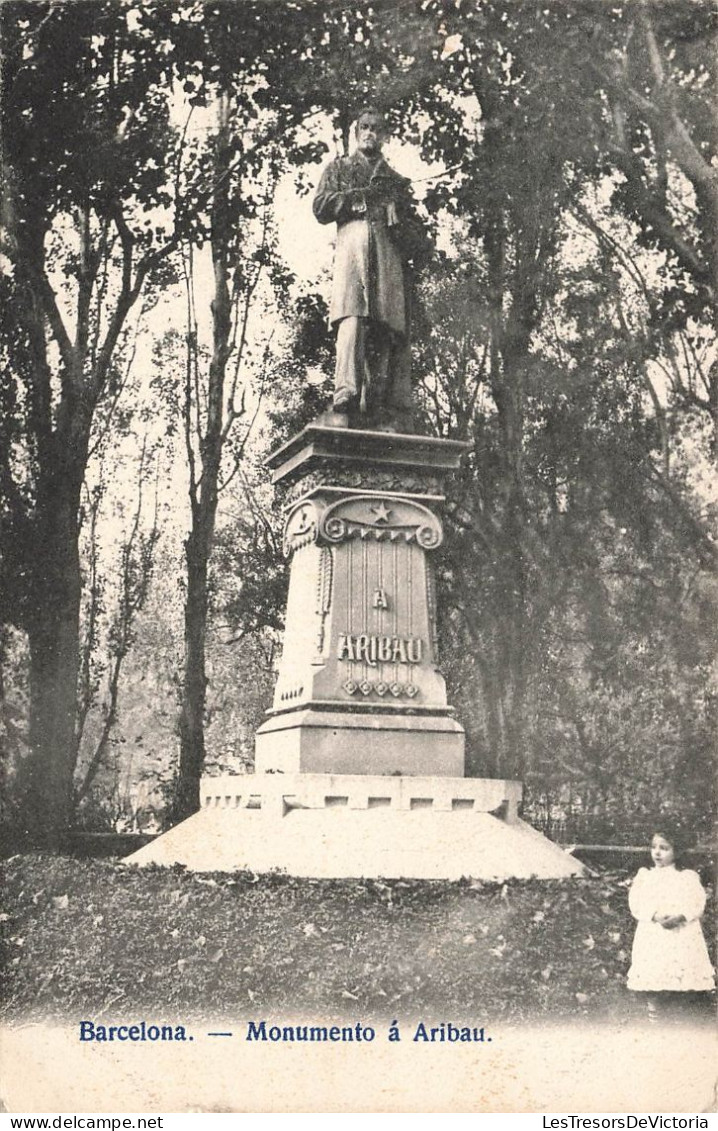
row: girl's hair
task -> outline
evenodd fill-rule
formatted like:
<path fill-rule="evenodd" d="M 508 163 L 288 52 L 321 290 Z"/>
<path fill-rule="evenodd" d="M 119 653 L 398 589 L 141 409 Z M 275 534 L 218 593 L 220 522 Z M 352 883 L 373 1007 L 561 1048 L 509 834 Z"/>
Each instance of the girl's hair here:
<path fill-rule="evenodd" d="M 656 836 L 660 836 L 670 843 L 673 849 L 677 861 L 680 858 L 689 846 L 689 838 L 681 825 L 674 820 L 659 818 L 651 824 L 651 840 Z"/>

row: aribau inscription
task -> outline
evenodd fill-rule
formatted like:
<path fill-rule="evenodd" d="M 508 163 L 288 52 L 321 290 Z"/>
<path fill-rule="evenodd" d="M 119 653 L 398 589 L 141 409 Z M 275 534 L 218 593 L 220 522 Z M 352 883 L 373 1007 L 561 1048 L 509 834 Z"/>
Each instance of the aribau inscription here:
<path fill-rule="evenodd" d="M 357 635 L 341 634 L 339 638 L 337 656 L 339 660 L 358 662 L 365 662 L 373 667 L 380 663 L 391 663 L 418 664 L 422 662 L 423 646 L 423 639 L 412 637 L 408 638 L 362 634 Z"/>

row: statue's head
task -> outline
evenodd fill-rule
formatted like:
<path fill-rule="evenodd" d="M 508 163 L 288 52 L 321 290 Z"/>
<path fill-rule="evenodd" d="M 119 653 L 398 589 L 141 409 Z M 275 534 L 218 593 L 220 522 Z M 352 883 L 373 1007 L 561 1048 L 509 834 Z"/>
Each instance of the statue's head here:
<path fill-rule="evenodd" d="M 359 114 L 356 120 L 355 129 L 358 149 L 367 155 L 378 154 L 388 134 L 388 130 L 384 116 L 376 107 L 366 106 Z"/>

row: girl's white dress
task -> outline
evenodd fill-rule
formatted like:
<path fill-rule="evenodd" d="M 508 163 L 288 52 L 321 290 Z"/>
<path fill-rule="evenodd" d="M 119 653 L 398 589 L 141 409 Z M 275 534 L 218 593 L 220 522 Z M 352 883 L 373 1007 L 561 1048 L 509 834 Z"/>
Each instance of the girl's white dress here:
<path fill-rule="evenodd" d="M 632 963 L 628 974 L 627 985 L 629 989 L 639 991 L 706 991 L 714 988 L 714 975 L 700 923 L 706 900 L 706 895 L 697 872 L 689 870 L 678 870 L 672 865 L 666 867 L 642 868 L 635 877 L 629 892 L 629 908 L 638 921 L 632 951 Z M 656 915 L 685 915 L 686 923 L 671 929 L 665 928 L 652 919 Z"/>

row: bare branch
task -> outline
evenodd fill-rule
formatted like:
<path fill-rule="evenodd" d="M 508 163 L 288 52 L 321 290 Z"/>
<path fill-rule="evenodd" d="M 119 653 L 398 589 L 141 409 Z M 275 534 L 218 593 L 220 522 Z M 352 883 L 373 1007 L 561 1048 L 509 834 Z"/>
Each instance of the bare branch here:
<path fill-rule="evenodd" d="M 98 568 L 97 523 L 100 502 L 102 495 L 102 484 L 97 492 L 90 493 L 85 482 L 84 487 L 86 493 L 90 517 L 89 537 L 89 581 L 87 587 L 89 598 L 84 638 L 81 642 L 78 681 L 76 740 L 78 751 L 81 742 L 87 717 L 94 701 L 94 692 L 92 686 L 92 653 L 97 643 L 97 625 L 100 609 L 100 588 Z"/>
<path fill-rule="evenodd" d="M 93 377 L 92 390 L 95 397 L 99 396 L 105 381 L 116 345 L 127 315 L 139 296 L 146 278 L 149 273 L 175 251 L 179 244 L 179 237 L 177 232 L 159 249 L 144 256 L 139 262 L 133 275 L 133 259 L 136 240 L 127 223 L 120 203 L 116 201 L 110 213 L 119 236 L 123 251 L 122 276 L 121 290 L 103 343 L 99 351 Z"/>
<path fill-rule="evenodd" d="M 143 505 L 143 493 L 147 470 L 147 435 L 143 439 L 139 465 L 137 503 L 127 539 L 123 547 L 121 557 L 122 564 L 120 604 L 114 627 L 116 636 L 108 689 L 108 699 L 103 708 L 103 722 L 100 735 L 81 782 L 75 793 L 75 804 L 79 804 L 87 794 L 105 758 L 112 731 L 117 721 L 120 679 L 122 666 L 132 644 L 134 619 L 145 603 L 152 572 L 152 552 L 158 536 L 158 480 L 156 471 L 153 519 L 153 525 L 144 550 L 140 550 L 141 560 L 138 565 L 135 559 L 135 548 L 139 534 Z M 140 578 L 139 585 L 133 579 L 133 575 L 139 569 Z"/>
<path fill-rule="evenodd" d="M 89 201 L 85 201 L 81 211 L 80 220 L 80 264 L 78 272 L 78 288 L 75 351 L 78 357 L 84 359 L 87 351 L 89 332 L 89 317 L 93 290 L 100 263 L 101 246 L 94 250 L 92 246 L 91 214 Z"/>
<path fill-rule="evenodd" d="M 62 376 L 65 381 L 69 381 L 76 390 L 79 386 L 81 378 L 81 368 L 78 374 L 78 357 L 65 326 L 57 303 L 56 296 L 43 269 L 30 264 L 30 275 L 51 330 L 60 352 L 64 371 Z"/>
<path fill-rule="evenodd" d="M 131 349 L 124 368 L 124 373 L 119 379 L 102 426 L 97 435 L 95 442 L 88 451 L 88 458 L 96 454 L 108 437 L 111 424 L 120 398 L 126 387 L 133 368 L 137 350 L 141 323 L 144 315 L 144 307 L 142 307 L 135 325 Z"/>
<path fill-rule="evenodd" d="M 185 281 L 187 330 L 185 336 L 186 348 L 184 382 L 184 393 L 182 409 L 185 443 L 189 468 L 189 486 L 190 496 L 194 504 L 196 500 L 197 490 L 196 460 L 192 436 L 192 406 L 193 364 L 196 365 L 196 360 L 193 356 L 193 349 L 192 342 L 194 333 L 194 347 L 195 353 L 197 348 L 196 339 L 196 331 L 193 327 L 193 315 L 190 284 L 190 277 L 191 269 L 188 265 L 186 255 L 182 254 L 182 268 Z"/>
<path fill-rule="evenodd" d="M 100 336 L 102 328 L 102 314 L 105 304 L 109 281 L 109 272 L 110 262 L 116 237 L 110 240 L 110 222 L 103 222 L 98 252 L 99 258 L 102 265 L 102 273 L 96 291 L 94 321 L 94 328 L 88 352 L 88 360 L 93 369 L 96 365 Z"/>
<path fill-rule="evenodd" d="M 195 107 L 192 105 L 187 115 L 181 136 L 178 150 L 175 174 L 174 193 L 175 209 L 177 206 L 177 202 L 180 198 L 180 180 L 182 160 L 185 148 L 187 134 L 190 123 Z"/>

